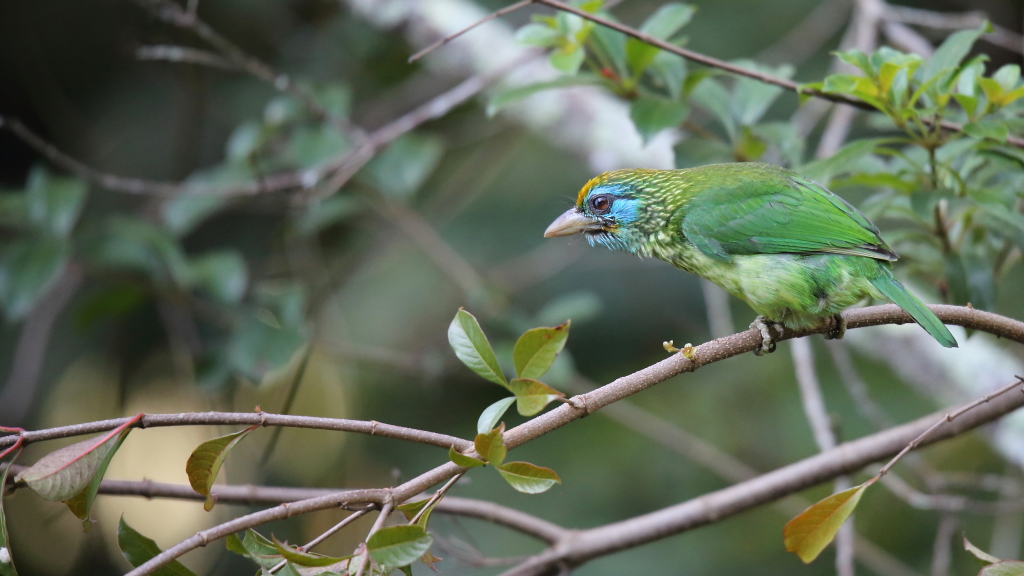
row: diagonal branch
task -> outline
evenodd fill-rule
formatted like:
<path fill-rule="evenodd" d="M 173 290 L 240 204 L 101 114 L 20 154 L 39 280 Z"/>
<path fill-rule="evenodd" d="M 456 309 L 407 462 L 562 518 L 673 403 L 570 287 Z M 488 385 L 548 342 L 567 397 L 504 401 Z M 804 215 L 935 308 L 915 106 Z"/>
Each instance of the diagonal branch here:
<path fill-rule="evenodd" d="M 667 522 L 682 505 L 693 528 L 729 513 L 777 499 L 804 488 L 856 470 L 870 463 L 896 453 L 934 423 L 934 417 L 921 420 L 849 443 L 801 462 L 705 497 L 653 513 Z M 508 449 L 517 447 L 624 398 L 685 372 L 692 372 L 705 365 L 759 349 L 762 339 L 757 329 L 746 331 L 711 341 L 670 357 L 632 374 L 620 378 L 594 391 L 572 397 L 558 407 L 510 430 L 503 436 Z M 400 503 L 466 470 L 451 462 L 447 462 L 394 488 L 349 491 L 312 498 L 252 513 L 200 532 L 177 544 L 130 572 L 128 576 L 144 576 L 196 548 L 240 530 L 296 515 L 354 503 L 382 503 L 388 498 Z M 946 305 L 928 307 L 944 322 L 986 332 L 1024 344 L 1024 322 L 971 308 Z M 1003 396 L 970 412 L 926 439 L 924 444 L 934 443 L 998 418 L 1024 404 L 1023 394 Z M 843 316 L 849 329 L 886 324 L 905 324 L 914 322 L 910 316 L 895 305 L 883 305 L 845 311 Z M 783 340 L 827 332 L 828 326 L 786 331 L 778 340 Z M 673 522 L 670 529 L 657 534 L 645 533 L 647 540 L 630 540 L 634 546 L 687 529 Z M 715 508 L 712 504 L 725 501 L 726 509 Z M 746 496 L 751 489 L 758 494 L 757 499 Z M 732 500 L 715 495 L 725 492 Z M 601 551 L 581 548 L 595 555 Z"/>
<path fill-rule="evenodd" d="M 853 441 L 758 477 L 673 506 L 596 528 L 576 532 L 569 538 L 506 572 L 501 576 L 535 576 L 556 574 L 561 566 L 578 566 L 592 559 L 635 547 L 703 526 L 841 475 L 857 472 L 864 466 L 905 450 L 908 445 L 920 446 L 957 436 L 1024 406 L 1024 384 L 1018 382 L 1013 387 L 1021 394 L 1005 394 L 984 403 L 974 402 L 957 420 L 949 420 L 952 410 L 940 411 L 900 426 Z M 944 424 L 936 429 L 936 420 Z"/>

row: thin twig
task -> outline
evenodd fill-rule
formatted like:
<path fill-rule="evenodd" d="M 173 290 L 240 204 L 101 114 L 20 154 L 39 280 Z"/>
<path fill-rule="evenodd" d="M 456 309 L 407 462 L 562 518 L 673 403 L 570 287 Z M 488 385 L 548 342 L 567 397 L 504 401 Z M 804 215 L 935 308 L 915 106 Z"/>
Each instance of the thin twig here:
<path fill-rule="evenodd" d="M 416 524 L 426 512 L 442 498 L 443 498 L 445 494 L 465 473 L 465 471 L 454 476 L 439 489 L 435 493 L 414 516 L 408 523 L 412 525 Z"/>
<path fill-rule="evenodd" d="M 448 449 L 453 446 L 461 450 L 471 447 L 473 442 L 452 436 L 373 421 L 276 414 L 264 412 L 246 413 L 204 412 L 202 413 L 148 414 L 136 425 L 140 428 L 179 426 L 246 425 L 278 426 L 359 433 L 409 441 Z M 95 433 L 111 430 L 128 422 L 131 418 L 114 419 L 24 432 L 19 436 L 26 444 L 41 441 Z M 0 447 L 11 445 L 16 439 L 12 436 L 0 437 Z"/>
<path fill-rule="evenodd" d="M 237 71 L 242 70 L 237 64 L 215 53 L 203 50 L 188 47 L 172 45 L 151 45 L 139 47 L 136 51 L 136 58 L 145 61 L 163 61 L 194 64 L 225 70 Z"/>
<path fill-rule="evenodd" d="M 800 391 L 802 405 L 816 443 L 821 452 L 833 449 L 837 444 L 832 422 L 827 410 L 815 368 L 813 352 L 809 338 L 792 341 L 791 350 L 796 378 Z M 836 573 L 840 576 L 854 576 L 854 535 L 852 522 L 847 522 L 836 535 Z M 833 490 L 839 492 L 848 488 L 852 485 L 850 478 L 844 475 L 837 478 L 834 483 Z"/>
<path fill-rule="evenodd" d="M 369 512 L 368 509 L 354 512 L 341 521 L 300 548 L 303 551 L 308 551 L 322 542 L 349 524 L 353 522 Z M 277 572 L 287 565 L 288 560 L 282 560 L 282 561 L 268 570 L 272 574 Z"/>
<path fill-rule="evenodd" d="M 482 25 L 487 22 L 507 14 L 525 7 L 536 2 L 538 0 L 520 0 L 520 1 L 493 12 L 455 33 L 444 37 L 419 51 L 408 58 L 408 63 L 415 62 L 427 54 L 445 45 L 464 34 Z"/>
<path fill-rule="evenodd" d="M 219 33 L 212 27 L 198 17 L 194 11 L 194 5 L 184 8 L 170 0 L 135 0 L 138 4 L 165 22 L 180 28 L 190 30 L 213 47 L 238 68 L 288 94 L 296 98 L 308 109 L 319 118 L 341 123 L 341 127 L 347 132 L 352 128 L 345 120 L 336 118 L 309 92 L 294 82 L 285 74 L 277 72 L 269 65 L 251 55 Z"/>
<path fill-rule="evenodd" d="M 370 564 L 370 554 L 368 549 L 365 545 L 369 541 L 370 537 L 382 528 L 387 517 L 394 508 L 394 501 L 389 495 L 389 499 L 384 503 L 378 516 L 364 541 L 364 550 L 362 560 L 355 576 L 362 576 Z"/>

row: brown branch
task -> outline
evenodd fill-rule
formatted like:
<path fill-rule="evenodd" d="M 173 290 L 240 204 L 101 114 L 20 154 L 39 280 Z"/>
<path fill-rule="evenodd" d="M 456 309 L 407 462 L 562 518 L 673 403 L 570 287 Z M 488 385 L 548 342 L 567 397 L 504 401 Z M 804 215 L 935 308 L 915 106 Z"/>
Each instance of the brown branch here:
<path fill-rule="evenodd" d="M 178 426 L 238 425 L 243 426 L 259 425 L 289 427 L 359 433 L 415 442 L 447 449 L 452 446 L 461 450 L 472 447 L 472 442 L 453 436 L 372 421 L 276 414 L 263 412 L 247 413 L 203 412 L 202 413 L 146 414 L 138 424 L 139 428 Z M 107 420 L 25 432 L 21 434 L 0 437 L 0 448 L 14 444 L 19 435 L 25 444 L 42 441 L 101 432 L 111 430 L 128 422 L 132 418 L 119 418 Z"/>
<path fill-rule="evenodd" d="M 669 529 L 646 533 L 646 540 L 633 538 L 628 545 L 637 545 L 686 530 L 687 522 L 695 522 L 693 528 L 730 513 L 782 497 L 798 490 L 858 469 L 869 463 L 896 453 L 934 421 L 933 417 L 923 424 L 919 421 L 846 444 L 791 466 L 702 498 L 653 513 L 658 520 L 668 522 Z M 558 407 L 510 430 L 504 436 L 506 446 L 512 449 L 620 400 L 682 373 L 695 371 L 699 367 L 761 348 L 761 337 L 758 330 L 751 329 L 694 347 L 686 355 L 679 353 L 630 375 L 622 377 L 594 391 L 572 397 Z M 354 503 L 381 503 L 386 498 L 401 503 L 465 470 L 449 461 L 393 488 L 349 491 L 312 498 L 252 513 L 203 531 L 171 547 L 131 572 L 127 576 L 143 576 L 196 548 L 240 530 L 296 515 Z M 971 308 L 937 304 L 929 307 L 943 322 L 967 327 L 1024 343 L 1024 322 Z M 979 408 L 927 438 L 927 444 L 958 434 L 995 419 L 1024 404 L 1024 396 L 1004 396 Z M 913 323 L 913 319 L 894 304 L 849 310 L 843 314 L 848 329 L 885 324 Z M 830 328 L 823 326 L 813 329 L 785 331 L 780 340 L 826 332 Z M 722 491 L 738 500 L 729 500 L 731 508 L 719 509 L 710 505 L 721 500 Z M 670 519 L 680 506 L 687 507 L 683 525 Z M 602 553 L 595 548 L 575 549 L 596 556 Z M 546 558 L 564 548 L 555 546 L 554 550 L 535 558 Z M 759 494 L 757 498 L 747 497 L 749 491 Z M 607 554 L 622 548 L 609 547 Z M 692 516 L 697 512 L 714 516 Z M 573 532 L 570 538 L 574 540 L 579 533 Z M 627 525 L 625 535 L 633 525 Z"/>
<path fill-rule="evenodd" d="M 672 506 L 626 520 L 591 529 L 573 532 L 572 536 L 505 573 L 501 576 L 534 576 L 556 574 L 560 566 L 578 566 L 593 559 L 658 540 L 703 526 L 841 475 L 856 472 L 866 465 L 897 453 L 913 442 L 921 446 L 959 435 L 1024 406 L 1024 385 L 1017 383 L 1016 388 L 1021 394 L 1007 394 L 976 406 L 955 421 L 947 421 L 950 411 L 941 411 L 895 428 L 840 445 L 835 448 L 742 483 Z M 944 426 L 934 430 L 936 420 L 943 420 Z M 932 433 L 922 440 L 921 435 L 934 429 Z"/>

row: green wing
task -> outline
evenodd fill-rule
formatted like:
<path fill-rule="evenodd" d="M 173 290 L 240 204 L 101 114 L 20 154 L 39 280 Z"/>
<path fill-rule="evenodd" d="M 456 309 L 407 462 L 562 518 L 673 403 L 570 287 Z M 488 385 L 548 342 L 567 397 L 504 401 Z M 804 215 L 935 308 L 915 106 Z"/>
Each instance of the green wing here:
<path fill-rule="evenodd" d="M 686 204 L 681 225 L 684 235 L 704 254 L 721 261 L 730 261 L 732 256 L 783 253 L 828 253 L 858 255 L 892 262 L 898 258 L 880 237 L 877 228 L 862 214 L 844 200 L 820 186 L 792 172 L 766 165 L 748 165 L 740 171 L 729 171 L 713 175 L 699 175 L 700 189 Z"/>

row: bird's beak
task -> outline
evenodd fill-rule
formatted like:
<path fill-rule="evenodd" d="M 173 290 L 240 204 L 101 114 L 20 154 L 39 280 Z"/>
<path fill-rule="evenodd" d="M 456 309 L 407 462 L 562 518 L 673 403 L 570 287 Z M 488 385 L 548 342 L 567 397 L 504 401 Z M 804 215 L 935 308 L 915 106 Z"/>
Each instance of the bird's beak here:
<path fill-rule="evenodd" d="M 576 208 L 572 208 L 561 215 L 548 226 L 544 233 L 544 237 L 550 238 L 553 237 L 566 236 L 588 231 L 597 231 L 605 229 L 603 224 L 596 220 L 579 212 Z"/>

